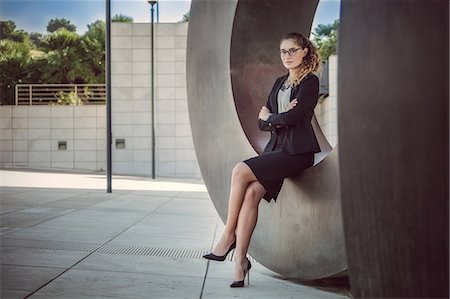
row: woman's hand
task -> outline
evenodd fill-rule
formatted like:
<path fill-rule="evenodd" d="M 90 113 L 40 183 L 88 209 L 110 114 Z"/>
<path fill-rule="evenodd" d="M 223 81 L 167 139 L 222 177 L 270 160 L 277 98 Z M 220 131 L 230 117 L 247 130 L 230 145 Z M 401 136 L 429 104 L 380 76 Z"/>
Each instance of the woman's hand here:
<path fill-rule="evenodd" d="M 268 121 L 267 120 L 270 116 L 271 114 L 269 109 L 265 106 L 263 106 L 260 111 L 259 114 L 258 118 L 264 121 Z"/>
<path fill-rule="evenodd" d="M 298 101 L 296 98 L 292 100 L 288 105 L 288 109 L 287 111 L 291 110 L 292 109 L 297 105 Z"/>

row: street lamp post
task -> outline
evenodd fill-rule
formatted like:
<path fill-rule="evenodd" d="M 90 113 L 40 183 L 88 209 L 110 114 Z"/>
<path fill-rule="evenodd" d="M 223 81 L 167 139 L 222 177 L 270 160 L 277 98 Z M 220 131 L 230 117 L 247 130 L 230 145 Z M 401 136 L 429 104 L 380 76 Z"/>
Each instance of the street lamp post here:
<path fill-rule="evenodd" d="M 151 98 L 152 120 L 152 179 L 155 179 L 155 120 L 154 97 L 154 6 L 159 1 L 153 1 L 147 0 L 147 1 L 151 6 Z"/>
<path fill-rule="evenodd" d="M 107 143 L 107 193 L 112 193 L 112 159 L 111 150 L 112 140 L 111 117 L 111 0 L 106 0 L 106 52 L 106 103 L 107 137 L 106 135 Z"/>

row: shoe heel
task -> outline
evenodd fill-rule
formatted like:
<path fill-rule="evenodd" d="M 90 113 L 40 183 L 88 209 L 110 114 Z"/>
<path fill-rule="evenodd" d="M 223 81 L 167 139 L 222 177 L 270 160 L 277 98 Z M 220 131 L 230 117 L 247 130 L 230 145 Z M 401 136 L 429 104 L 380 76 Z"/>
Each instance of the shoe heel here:
<path fill-rule="evenodd" d="M 231 260 L 233 260 L 233 256 L 234 256 L 235 249 L 234 249 L 231 255 Z"/>
<path fill-rule="evenodd" d="M 249 272 L 251 271 L 248 271 L 247 274 L 247 282 L 249 286 L 250 284 L 250 280 L 249 275 L 250 277 Z"/>

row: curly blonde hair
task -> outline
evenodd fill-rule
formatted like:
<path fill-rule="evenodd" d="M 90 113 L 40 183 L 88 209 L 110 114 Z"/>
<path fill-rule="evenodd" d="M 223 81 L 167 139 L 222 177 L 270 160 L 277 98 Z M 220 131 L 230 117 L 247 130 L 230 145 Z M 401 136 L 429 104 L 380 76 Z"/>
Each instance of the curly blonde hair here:
<path fill-rule="evenodd" d="M 321 61 L 320 56 L 317 49 L 311 41 L 300 33 L 296 32 L 291 32 L 283 35 L 280 41 L 280 45 L 284 40 L 290 39 L 294 40 L 297 44 L 297 45 L 303 49 L 306 47 L 308 48 L 308 52 L 304 58 L 301 64 L 297 67 L 292 76 L 290 74 L 286 81 L 285 85 L 297 86 L 308 74 L 313 73 L 319 74 L 321 69 Z"/>

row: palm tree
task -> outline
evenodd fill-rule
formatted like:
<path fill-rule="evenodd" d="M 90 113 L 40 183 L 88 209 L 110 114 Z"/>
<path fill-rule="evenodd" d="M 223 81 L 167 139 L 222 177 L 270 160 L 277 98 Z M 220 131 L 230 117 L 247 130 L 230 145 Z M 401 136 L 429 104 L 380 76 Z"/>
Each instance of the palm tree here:
<path fill-rule="evenodd" d="M 313 36 L 313 40 L 317 46 L 322 60 L 327 60 L 329 56 L 337 53 L 337 48 L 339 28 L 339 20 L 335 20 L 333 24 L 329 24 L 325 25 L 320 23 L 314 30 L 312 34 Z"/>
<path fill-rule="evenodd" d="M 88 25 L 88 31 L 82 36 L 65 28 L 61 28 L 43 38 L 38 34 L 30 34 L 15 30 L 15 23 L 11 21 L 0 21 L 0 34 L 2 38 L 0 42 L 0 105 L 14 104 L 14 88 L 17 83 L 105 83 L 105 21 L 98 20 Z M 31 39 L 42 41 L 39 50 L 35 49 L 36 46 Z M 23 36 L 20 40 L 16 39 Z"/>
<path fill-rule="evenodd" d="M 133 17 L 128 16 L 120 14 L 116 14 L 116 15 L 112 17 L 112 22 L 119 22 L 132 23 L 134 19 L 133 18 Z"/>
<path fill-rule="evenodd" d="M 81 44 L 83 52 L 83 62 L 86 66 L 90 68 L 92 76 L 88 78 L 86 78 L 89 83 L 105 83 L 105 48 L 106 26 L 104 21 L 98 20 L 97 21 L 88 25 L 88 30 L 82 38 Z"/>
<path fill-rule="evenodd" d="M 30 35 L 30 39 L 35 46 L 36 48 L 40 48 L 40 47 L 42 43 L 43 35 L 41 33 L 35 32 L 31 32 Z"/>
<path fill-rule="evenodd" d="M 14 90 L 15 84 L 24 82 L 29 75 L 27 66 L 31 58 L 30 53 L 31 48 L 29 44 L 20 42 L 16 42 L 8 39 L 0 40 L 0 105 L 10 105 L 14 104 Z"/>
<path fill-rule="evenodd" d="M 50 20 L 47 26 L 47 31 L 50 33 L 52 33 L 61 28 L 65 28 L 69 31 L 74 32 L 76 32 L 76 26 L 70 23 L 70 21 L 64 18 L 56 18 Z"/>
<path fill-rule="evenodd" d="M 7 39 L 18 42 L 21 42 L 25 41 L 28 37 L 28 33 L 27 33 L 22 30 L 16 30 L 16 25 L 14 21 L 8 20 L 6 21 L 0 21 L 0 39 Z"/>
<path fill-rule="evenodd" d="M 85 82 L 85 77 L 91 77 L 91 70 L 82 64 L 82 57 L 80 49 L 80 45 L 81 39 L 79 35 L 74 32 L 70 32 L 65 28 L 61 28 L 49 35 L 44 39 L 43 46 L 48 52 L 46 56 L 48 62 L 43 74 L 43 81 L 47 83 L 72 83 L 76 81 L 81 82 L 79 83 Z"/>

